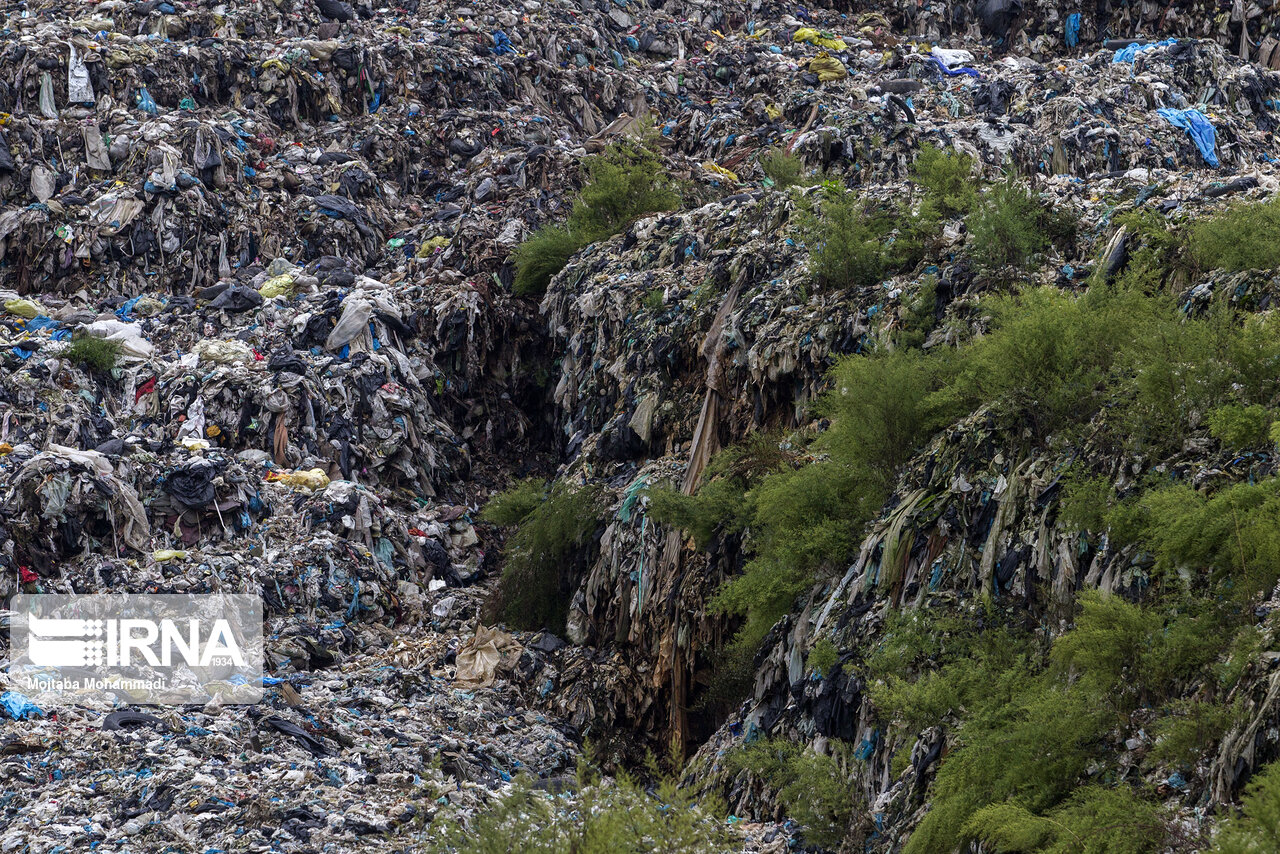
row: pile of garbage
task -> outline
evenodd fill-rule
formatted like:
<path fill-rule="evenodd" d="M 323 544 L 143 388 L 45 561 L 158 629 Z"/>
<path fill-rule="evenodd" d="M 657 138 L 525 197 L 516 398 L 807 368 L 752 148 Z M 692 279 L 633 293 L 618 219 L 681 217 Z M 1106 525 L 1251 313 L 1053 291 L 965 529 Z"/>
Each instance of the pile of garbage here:
<path fill-rule="evenodd" d="M 1021 174 L 1042 200 L 1080 220 L 1075 246 L 1050 250 L 1030 279 L 1074 288 L 1089 275 L 1116 212 L 1139 202 L 1173 217 L 1276 190 L 1280 50 L 1270 10 L 1200 2 L 1072 9 L 1049 3 L 865 4 L 851 10 L 677 2 L 471 4 L 418 0 L 386 8 L 328 0 L 221 3 L 82 1 L 10 8 L 0 49 L 0 592 L 260 592 L 267 616 L 267 699 L 261 707 L 141 709 L 127 692 L 106 708 L 35 708 L 10 695 L 0 727 L 9 797 L 0 847 L 269 847 L 296 850 L 426 844 L 437 808 L 479 809 L 521 772 L 548 781 L 573 772 L 584 736 L 632 758 L 670 739 L 709 758 L 750 731 L 810 734 L 813 706 L 790 698 L 800 649 L 870 601 L 875 562 L 864 559 L 819 607 L 778 627 L 743 713 L 726 722 L 698 705 L 709 663 L 735 627 L 708 604 L 741 555 L 700 553 L 647 516 L 644 490 L 661 484 L 691 490 L 715 451 L 752 433 L 794 427 L 836 361 L 892 334 L 928 278 L 939 319 L 973 302 L 989 283 L 967 263 L 965 223 L 948 222 L 937 258 L 864 289 L 815 290 L 799 217 L 820 188 L 785 191 L 763 167 L 772 151 L 884 204 L 910 195 L 909 166 L 925 143 L 972 156 L 976 179 Z M 482 503 L 514 477 L 555 472 L 563 482 L 604 484 L 613 499 L 594 563 L 572 593 L 565 635 L 509 632 L 488 620 L 483 603 L 499 567 L 500 540 L 476 519 Z M 567 215 L 587 157 L 624 135 L 651 143 L 694 201 L 585 248 L 557 275 L 540 305 L 512 297 L 513 251 L 532 231 Z M 943 449 L 955 511 L 983 527 L 947 548 L 977 550 L 978 577 L 1050 601 L 1071 573 L 1028 579 L 1067 545 L 1036 534 L 1035 502 L 1052 484 L 1055 460 L 1005 472 L 975 423 Z M 870 739 L 871 714 L 852 684 L 817 681 L 811 690 L 840 697 L 839 738 Z M 904 500 L 869 533 L 863 554 L 938 522 Z M 911 554 L 899 596 L 964 589 L 969 579 L 933 578 L 936 555 Z M 886 746 L 873 744 L 864 781 L 867 801 L 893 797 Z M 768 796 L 716 767 L 738 813 L 766 817 Z M 1112 590 L 1131 584 L 1118 563 L 1098 560 L 1083 583 Z M 948 488 L 939 469 L 908 471 L 900 491 Z M 1220 460 L 1206 477 L 1259 475 L 1239 460 Z M 915 801 L 884 839 L 913 826 Z M 995 520 L 985 508 L 1015 495 Z"/>

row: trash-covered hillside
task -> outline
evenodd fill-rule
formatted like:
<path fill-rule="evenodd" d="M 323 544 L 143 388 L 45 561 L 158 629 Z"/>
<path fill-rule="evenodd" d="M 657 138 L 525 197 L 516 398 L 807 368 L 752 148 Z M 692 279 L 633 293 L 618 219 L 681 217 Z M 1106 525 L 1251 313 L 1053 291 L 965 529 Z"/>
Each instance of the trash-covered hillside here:
<path fill-rule="evenodd" d="M 860 3 L 828 7 L 621 0 L 371 4 L 310 0 L 211 4 L 107 1 L 12 5 L 0 41 L 0 593 L 259 593 L 266 613 L 266 699 L 258 705 L 155 706 L 123 687 L 102 707 L 39 706 L 5 682 L 0 697 L 0 846 L 7 850 L 550 851 L 1258 851 L 1280 830 L 1280 720 L 1273 617 L 1280 579 L 1276 271 L 1280 266 L 1280 36 L 1266 3 Z"/>

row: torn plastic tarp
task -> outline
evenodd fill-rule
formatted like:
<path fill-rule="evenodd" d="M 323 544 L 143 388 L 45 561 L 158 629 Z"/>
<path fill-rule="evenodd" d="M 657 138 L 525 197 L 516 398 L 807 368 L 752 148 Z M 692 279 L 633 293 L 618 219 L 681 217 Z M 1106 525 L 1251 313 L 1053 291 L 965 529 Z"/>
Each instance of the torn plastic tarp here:
<path fill-rule="evenodd" d="M 1206 163 L 1215 168 L 1220 166 L 1216 151 L 1216 130 L 1203 113 L 1195 109 L 1180 110 L 1169 108 L 1161 108 L 1156 112 L 1172 124 L 1186 130 L 1195 143 Z"/>

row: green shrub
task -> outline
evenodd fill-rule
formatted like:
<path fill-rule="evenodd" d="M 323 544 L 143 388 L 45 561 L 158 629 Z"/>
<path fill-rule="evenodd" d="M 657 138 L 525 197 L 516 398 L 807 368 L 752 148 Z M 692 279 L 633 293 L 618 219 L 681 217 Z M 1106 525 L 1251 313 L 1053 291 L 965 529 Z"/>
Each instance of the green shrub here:
<path fill-rule="evenodd" d="M 951 751 L 938 770 L 931 794 L 932 806 L 903 849 L 908 854 L 946 854 L 972 838 L 985 839 L 995 850 L 1046 851 L 1142 852 L 1160 850 L 1169 827 L 1151 794 L 1128 788 L 1087 785 L 1115 758 L 1114 733 L 1139 706 L 1161 703 L 1188 680 L 1203 676 L 1224 645 L 1222 614 L 1232 612 L 1208 600 L 1171 600 L 1160 608 L 1142 607 L 1095 591 L 1084 594 L 1076 626 L 1053 643 L 1049 667 L 1043 668 L 1031 637 L 984 638 L 989 632 L 961 633 L 942 661 L 921 660 L 919 677 L 891 675 L 869 686 L 877 711 L 912 726 L 945 722 L 953 715 L 961 717 Z M 937 652 L 928 639 L 907 643 L 926 656 Z"/>
<path fill-rule="evenodd" d="M 784 190 L 788 188 L 802 183 L 804 172 L 803 163 L 800 158 L 783 149 L 773 147 L 759 161 L 761 169 L 767 179 L 771 181 L 776 188 Z"/>
<path fill-rule="evenodd" d="M 558 225 L 548 225 L 539 229 L 517 247 L 513 254 L 515 269 L 513 292 L 521 296 L 538 296 L 544 293 L 552 277 L 562 269 L 573 255 L 586 244 L 567 227 Z"/>
<path fill-rule="evenodd" d="M 1167 763 L 1181 767 L 1190 767 L 1220 740 L 1230 727 L 1239 713 L 1238 709 L 1201 700 L 1181 700 L 1172 704 L 1168 713 L 1160 718 L 1150 729 L 1155 741 L 1145 759 L 1150 763 Z"/>
<path fill-rule="evenodd" d="M 971 212 L 977 203 L 979 182 L 973 175 L 973 161 L 971 157 L 951 149 L 945 149 L 926 143 L 920 147 L 910 170 L 910 178 L 925 191 L 922 204 L 934 218 L 950 218 Z"/>
<path fill-rule="evenodd" d="M 1247 789 L 1243 799 L 1242 814 L 1227 820 L 1219 830 L 1213 850 L 1218 854 L 1255 854 L 1280 850 L 1280 761 L 1266 766 L 1254 776 Z"/>
<path fill-rule="evenodd" d="M 1101 533 L 1106 530 L 1106 511 L 1111 503 L 1114 492 L 1108 479 L 1100 477 L 1069 477 L 1064 486 L 1059 507 L 1059 520 L 1068 530 Z"/>
<path fill-rule="evenodd" d="M 560 483 L 542 498 L 536 494 L 536 485 L 526 481 L 491 500 L 481 517 L 496 524 L 517 526 L 505 546 L 505 564 L 496 594 L 499 613 L 508 624 L 528 631 L 544 629 L 563 633 L 569 598 L 591 550 L 582 548 L 590 543 L 602 521 L 603 513 L 601 490 L 591 485 L 574 490 Z"/>
<path fill-rule="evenodd" d="M 1192 256 L 1202 268 L 1235 271 L 1254 269 L 1272 269 L 1280 266 L 1280 199 L 1274 198 L 1266 202 L 1237 204 L 1214 216 L 1199 221 L 1191 228 L 1190 243 Z"/>
<path fill-rule="evenodd" d="M 1028 187 L 1010 178 L 991 187 L 968 222 L 974 256 L 982 264 L 989 267 L 998 267 L 1008 265 L 1020 266 L 1049 245 L 1049 236 L 1045 228 L 1047 221 L 1040 201 Z"/>
<path fill-rule="evenodd" d="M 894 341 L 896 348 L 921 348 L 935 324 L 935 310 L 937 303 L 937 276 L 927 274 L 921 281 L 918 289 L 913 296 L 908 299 L 900 316 L 901 322 L 895 333 Z"/>
<path fill-rule="evenodd" d="M 844 358 L 831 371 L 832 387 L 819 404 L 820 413 L 831 419 L 831 428 L 817 441 L 817 447 L 830 453 L 831 458 L 868 471 L 885 490 L 892 484 L 900 467 L 954 414 L 941 403 L 935 392 L 949 380 L 950 366 L 944 361 L 915 350 L 896 350 Z M 884 499 L 880 497 L 872 503 L 879 505 Z"/>
<path fill-rule="evenodd" d="M 1139 796 L 1127 785 L 1112 787 L 1094 785 L 1080 788 L 1061 806 L 1040 817 L 1014 803 L 995 804 L 978 811 L 965 826 L 966 833 L 987 842 L 998 851 L 1036 852 L 1040 854 L 1152 854 L 1163 849 L 1170 832 L 1170 821 L 1159 805 Z"/>
<path fill-rule="evenodd" d="M 482 520 L 494 525 L 503 526 L 517 525 L 539 507 L 546 498 L 546 485 L 534 477 L 517 483 L 505 491 L 494 496 L 487 502 L 480 515 Z"/>
<path fill-rule="evenodd" d="M 1219 407 L 1208 412 L 1206 419 L 1211 434 L 1222 442 L 1224 447 L 1234 450 L 1241 450 L 1258 447 L 1267 441 L 1272 418 L 1262 405 L 1241 406 L 1232 404 Z"/>
<path fill-rule="evenodd" d="M 543 294 L 552 277 L 563 268 L 573 254 L 589 244 L 607 238 L 624 230 L 631 221 L 643 215 L 676 207 L 680 200 L 677 184 L 665 176 L 658 155 L 641 143 L 624 141 L 612 144 L 603 154 L 586 159 L 582 167 L 586 180 L 564 225 L 550 225 L 542 227 L 517 248 L 513 256 L 515 267 L 514 292 L 527 297 Z"/>
<path fill-rule="evenodd" d="M 673 209 L 681 201 L 677 185 L 665 175 L 661 160 L 653 150 L 638 142 L 624 141 L 614 143 L 602 154 L 585 160 L 583 166 L 587 181 L 576 199 L 568 221 L 570 231 L 585 243 L 598 241 L 620 232 L 635 219 L 646 214 Z"/>
<path fill-rule="evenodd" d="M 813 644 L 808 653 L 806 662 L 808 667 L 822 677 L 826 677 L 832 672 L 839 660 L 839 652 L 835 645 L 830 639 L 822 638 Z"/>
<path fill-rule="evenodd" d="M 88 336 L 84 336 L 75 340 L 65 352 L 65 356 L 71 361 L 84 367 L 102 373 L 107 373 L 115 367 L 122 349 L 121 343 Z"/>
<path fill-rule="evenodd" d="M 611 783 L 593 776 L 583 765 L 572 795 L 557 795 L 535 789 L 528 777 L 519 777 L 509 793 L 471 817 L 464 810 L 442 809 L 432 824 L 436 841 L 430 850 L 436 854 L 506 854 L 512 850 L 537 854 L 618 854 L 622 852 L 663 851 L 679 854 L 728 854 L 742 849 L 742 839 L 727 829 L 722 818 L 724 806 L 713 800 L 697 801 L 678 786 L 673 777 L 658 775 L 659 782 L 652 795 L 634 778 L 622 772 Z M 656 764 L 650 763 L 649 772 L 657 774 Z"/>
<path fill-rule="evenodd" d="M 1209 497 L 1183 484 L 1149 490 L 1137 501 L 1143 514 L 1136 539 L 1154 554 L 1156 570 L 1172 580 L 1184 578 L 1194 585 L 1216 584 L 1242 600 L 1274 585 L 1280 574 L 1280 532 L 1274 521 L 1280 513 L 1280 479 L 1272 478 L 1253 484 L 1235 484 Z"/>
<path fill-rule="evenodd" d="M 781 740 L 762 739 L 742 746 L 728 755 L 729 767 L 749 772 L 776 792 L 785 813 L 804 827 L 806 841 L 820 846 L 836 848 L 854 814 L 854 793 L 840 759 L 814 752 L 794 743 Z M 848 750 L 839 742 L 834 742 L 846 763 Z"/>
<path fill-rule="evenodd" d="M 804 242 L 810 247 L 810 270 L 819 285 L 832 288 L 866 287 L 878 283 L 886 270 L 883 249 L 884 232 L 875 228 L 867 207 L 855 194 L 848 192 L 837 182 L 823 182 L 817 210 L 803 210 L 799 220 Z"/>
<path fill-rule="evenodd" d="M 1099 395 L 1127 330 L 1127 324 L 1107 312 L 1054 288 L 1034 288 L 1019 296 L 996 296 L 983 302 L 983 308 L 991 315 L 991 330 L 960 353 L 958 381 L 950 391 L 960 397 L 960 410 L 991 401 L 1000 401 L 1046 432 L 1068 420 L 1087 421 L 1102 403 Z"/>

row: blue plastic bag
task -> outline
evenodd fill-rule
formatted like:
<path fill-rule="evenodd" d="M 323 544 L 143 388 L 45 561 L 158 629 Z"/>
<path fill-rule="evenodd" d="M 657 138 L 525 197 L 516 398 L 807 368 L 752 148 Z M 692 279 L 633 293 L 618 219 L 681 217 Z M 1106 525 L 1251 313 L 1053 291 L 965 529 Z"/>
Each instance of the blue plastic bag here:
<path fill-rule="evenodd" d="M 20 720 L 32 717 L 44 717 L 44 712 L 26 696 L 10 690 L 0 694 L 0 706 L 13 720 Z"/>
<path fill-rule="evenodd" d="M 495 55 L 514 54 L 516 51 L 509 37 L 502 30 L 498 30 L 493 33 L 494 46 L 491 51 Z"/>
<path fill-rule="evenodd" d="M 1216 153 L 1216 130 L 1204 114 L 1195 109 L 1180 110 L 1169 108 L 1161 108 L 1156 112 L 1175 126 L 1186 130 L 1199 150 L 1206 163 L 1215 168 L 1221 166 Z"/>
<path fill-rule="evenodd" d="M 1081 21 L 1081 13 L 1073 13 L 1067 16 L 1065 27 L 1065 42 L 1068 47 L 1076 47 L 1079 42 L 1079 32 Z"/>
<path fill-rule="evenodd" d="M 1177 39 L 1170 38 L 1159 42 L 1144 44 L 1131 44 L 1124 48 L 1117 50 L 1113 58 L 1113 64 L 1118 63 L 1133 63 L 1138 53 L 1143 52 L 1159 47 L 1165 47 L 1177 44 Z"/>
<path fill-rule="evenodd" d="M 145 86 L 140 88 L 136 97 L 136 103 L 138 108 L 151 115 L 157 115 L 159 111 L 158 106 L 150 94 Z"/>

